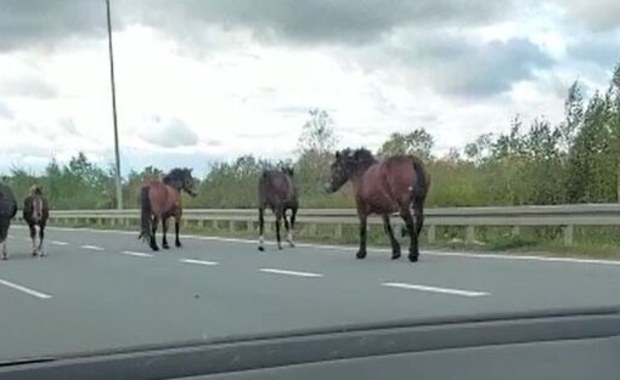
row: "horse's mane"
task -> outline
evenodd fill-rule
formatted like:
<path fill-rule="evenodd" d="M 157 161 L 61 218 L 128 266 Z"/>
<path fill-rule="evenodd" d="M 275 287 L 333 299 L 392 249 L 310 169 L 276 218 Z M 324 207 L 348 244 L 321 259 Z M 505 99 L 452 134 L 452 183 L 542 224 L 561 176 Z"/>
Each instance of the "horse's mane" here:
<path fill-rule="evenodd" d="M 340 152 L 340 156 L 344 157 L 346 163 L 356 166 L 368 166 L 376 162 L 377 162 L 373 155 L 368 149 L 364 148 L 359 148 L 354 150 L 347 148 Z"/>
<path fill-rule="evenodd" d="M 187 175 L 188 169 L 182 168 L 173 168 L 168 174 L 163 177 L 163 182 L 167 184 L 171 183 L 175 181 L 183 180 Z"/>

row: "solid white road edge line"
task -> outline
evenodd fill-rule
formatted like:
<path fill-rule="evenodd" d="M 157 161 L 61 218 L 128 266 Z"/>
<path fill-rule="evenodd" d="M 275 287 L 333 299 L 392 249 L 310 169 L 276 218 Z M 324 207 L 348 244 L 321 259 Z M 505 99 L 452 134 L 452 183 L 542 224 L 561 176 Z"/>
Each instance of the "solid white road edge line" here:
<path fill-rule="evenodd" d="M 523 260 L 530 261 L 584 264 L 611 265 L 620 265 L 620 260 L 611 260 L 544 256 L 526 255 L 494 254 L 481 254 L 462 252 L 430 251 L 423 251 L 420 255 L 439 256 L 448 256 L 479 259 Z M 186 238 L 200 240 L 241 243 L 246 244 L 257 244 L 257 240 L 233 238 L 226 238 L 194 235 L 181 235 L 182 238 Z M 355 252 L 358 248 L 354 247 L 303 243 L 296 243 L 296 247 L 303 247 L 323 249 L 339 251 Z M 136 232 L 112 230 L 102 230 L 87 228 L 53 227 L 49 227 L 52 229 L 70 231 L 85 231 L 98 233 L 136 235 Z M 368 252 L 374 252 L 389 253 L 391 249 L 377 248 L 368 248 Z M 276 243 L 267 241 L 265 243 L 271 245 Z"/>

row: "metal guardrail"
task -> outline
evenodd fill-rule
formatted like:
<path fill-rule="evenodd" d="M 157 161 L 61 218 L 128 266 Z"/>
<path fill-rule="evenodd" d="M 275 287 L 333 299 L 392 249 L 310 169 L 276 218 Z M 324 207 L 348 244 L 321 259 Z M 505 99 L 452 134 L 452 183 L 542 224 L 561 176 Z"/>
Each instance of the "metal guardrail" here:
<path fill-rule="evenodd" d="M 513 234 L 518 234 L 520 226 L 562 226 L 564 233 L 564 242 L 567 246 L 573 243 L 574 226 L 603 226 L 620 225 L 620 204 L 579 204 L 577 205 L 540 206 L 435 208 L 425 210 L 425 222 L 427 237 L 431 243 L 436 239 L 436 226 L 460 226 L 466 228 L 466 242 L 475 242 L 475 226 L 513 226 Z M 139 209 L 130 209 L 126 210 L 51 210 L 51 222 L 70 223 L 83 223 L 103 225 L 127 225 L 134 224 L 140 216 Z M 253 231 L 258 217 L 257 209 L 184 209 L 183 214 L 184 223 L 191 223 L 204 226 L 208 223 L 228 222 L 229 229 L 234 232 L 238 223 L 245 223 L 247 229 Z M 358 219 L 354 209 L 300 209 L 297 220 L 301 224 L 308 225 L 309 229 L 316 231 L 316 225 L 326 224 L 335 225 L 334 233 L 337 237 L 342 235 L 342 225 L 358 224 Z M 370 217 L 369 224 L 382 224 L 380 217 Z M 266 221 L 274 221 L 273 217 L 269 211 L 266 215 Z M 399 218 L 393 220 L 398 223 Z"/>

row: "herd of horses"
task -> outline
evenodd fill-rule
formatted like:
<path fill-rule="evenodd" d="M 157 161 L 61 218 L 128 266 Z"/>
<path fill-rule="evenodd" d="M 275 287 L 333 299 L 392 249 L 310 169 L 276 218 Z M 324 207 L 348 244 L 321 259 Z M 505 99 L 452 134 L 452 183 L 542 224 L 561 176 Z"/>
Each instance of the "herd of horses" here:
<path fill-rule="evenodd" d="M 335 193 L 347 183 L 351 183 L 359 221 L 359 249 L 355 257 L 362 260 L 367 254 L 367 220 L 372 213 L 382 217 L 384 229 L 390 240 L 393 260 L 401 257 L 401 248 L 392 228 L 390 218 L 396 212 L 403 219 L 409 239 L 408 257 L 411 262 L 418 262 L 419 254 L 418 238 L 424 222 L 424 204 L 430 185 L 430 178 L 422 161 L 413 155 L 394 155 L 378 161 L 365 147 L 356 150 L 348 149 L 337 152 L 329 169 L 329 178 L 323 186 L 326 192 Z M 139 239 L 143 240 L 155 251 L 159 250 L 156 235 L 160 222 L 162 227 L 161 248 L 169 249 L 167 236 L 170 218 L 175 220 L 175 247 L 181 247 L 179 236 L 182 213 L 181 192 L 196 196 L 196 187 L 191 168 L 175 168 L 162 178 L 149 181 L 142 186 L 139 198 L 141 212 Z M 259 251 L 264 251 L 264 218 L 266 208 L 271 209 L 275 217 L 275 232 L 278 249 L 282 249 L 281 238 L 281 225 L 283 221 L 287 234 L 287 242 L 293 247 L 293 233 L 299 205 L 299 192 L 295 182 L 294 170 L 289 166 L 283 165 L 276 169 L 264 170 L 258 179 L 258 197 Z M 40 186 L 33 185 L 24 201 L 23 218 L 29 225 L 33 256 L 44 256 L 43 241 L 45 228 L 49 214 L 48 204 Z M 2 258 L 7 259 L 6 241 L 10 222 L 17 212 L 17 203 L 10 188 L 0 184 L 0 242 L 2 246 Z M 35 244 L 37 227 L 39 232 L 39 243 Z M 290 218 L 286 215 L 290 209 Z"/>

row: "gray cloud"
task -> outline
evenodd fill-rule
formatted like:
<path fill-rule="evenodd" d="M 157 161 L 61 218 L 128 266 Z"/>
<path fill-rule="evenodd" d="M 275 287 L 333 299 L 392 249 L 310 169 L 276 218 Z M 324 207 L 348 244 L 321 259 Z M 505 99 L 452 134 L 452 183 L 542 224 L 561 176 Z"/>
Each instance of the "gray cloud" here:
<path fill-rule="evenodd" d="M 421 27 L 454 26 L 465 26 L 503 18 L 511 7 L 507 1 L 481 0 L 474 5 L 467 0 L 393 0 L 389 1 L 375 0 L 318 0 L 308 1 L 284 0 L 239 0 L 233 1 L 171 0 L 112 0 L 113 22 L 115 28 L 120 29 L 130 24 L 144 24 L 164 31 L 176 38 L 188 40 L 195 44 L 204 42 L 204 29 L 216 25 L 228 30 L 239 29 L 251 31 L 254 36 L 266 40 L 288 40 L 300 43 L 314 43 L 333 42 L 358 44 L 374 40 L 402 25 L 417 25 Z M 105 2 L 100 0 L 4 0 L 0 4 L 0 51 L 26 48 L 32 46 L 49 47 L 73 36 L 105 36 Z"/>
<path fill-rule="evenodd" d="M 470 1 L 460 0 L 394 0 L 390 1 L 372 0 L 344 0 L 340 1 L 324 0 L 303 1 L 289 0 L 263 0 L 259 2 L 253 0 L 217 1 L 186 0 L 173 2 L 165 0 L 148 1 L 148 6 L 134 0 L 125 0 L 122 4 L 123 8 L 132 10 L 124 13 L 134 16 L 132 21 L 159 27 L 176 34 L 182 34 L 190 29 L 188 23 L 207 25 L 217 24 L 224 27 L 233 28 L 238 27 L 250 29 L 256 37 L 267 39 L 283 37 L 292 41 L 306 43 L 327 42 L 364 43 L 375 39 L 401 25 L 417 24 L 421 26 L 453 25 L 462 26 L 484 22 L 493 19 L 502 18 L 510 7 L 506 1 L 482 0 L 477 2 L 474 7 Z"/>
<path fill-rule="evenodd" d="M 559 6 L 565 8 L 574 19 L 583 23 L 588 27 L 595 31 L 606 30 L 620 30 L 620 3 L 616 0 L 592 0 L 588 1 L 580 0 L 554 0 Z"/>
<path fill-rule="evenodd" d="M 573 39 L 567 49 L 567 53 L 572 57 L 583 61 L 587 61 L 595 63 L 603 67 L 607 70 L 620 62 L 620 33 L 609 32 L 607 33 L 588 34 L 582 37 Z"/>
<path fill-rule="evenodd" d="M 494 41 L 483 44 L 475 43 L 460 35 L 415 31 L 406 37 L 408 45 L 381 45 L 364 53 L 371 68 L 382 67 L 387 61 L 400 67 L 405 72 L 416 77 L 425 76 L 440 92 L 451 95 L 486 97 L 510 90 L 513 83 L 531 78 L 536 70 L 549 68 L 554 62 L 549 55 L 536 45 L 526 39 L 511 39 L 504 42 Z"/>
<path fill-rule="evenodd" d="M 29 76 L 21 76 L 0 82 L 0 94 L 7 96 L 19 96 L 46 99 L 56 97 L 58 93 L 56 88 L 51 84 L 47 82 L 43 79 L 36 76 Z"/>
<path fill-rule="evenodd" d="M 167 148 L 195 146 L 198 142 L 198 136 L 192 129 L 187 126 L 183 120 L 176 118 L 172 118 L 167 120 L 163 120 L 159 117 L 156 117 L 154 121 L 154 125 L 145 132 L 141 134 L 141 138 L 152 144 Z"/>
<path fill-rule="evenodd" d="M 1 0 L 0 8 L 0 51 L 15 50 L 32 47 L 48 48 L 53 45 L 73 36 L 96 35 L 103 36 L 105 31 L 105 2 L 101 0 Z"/>

